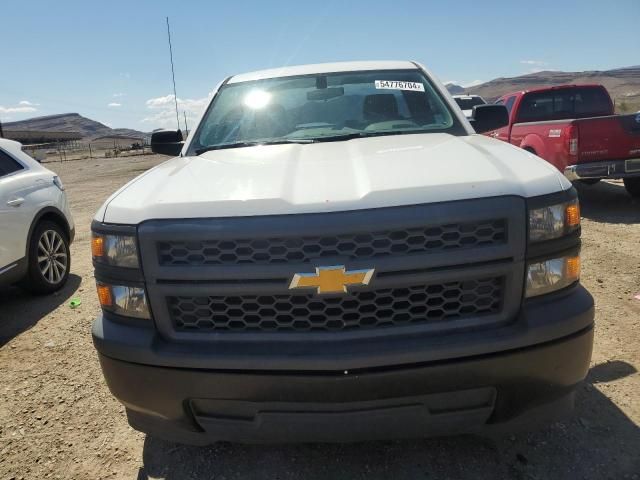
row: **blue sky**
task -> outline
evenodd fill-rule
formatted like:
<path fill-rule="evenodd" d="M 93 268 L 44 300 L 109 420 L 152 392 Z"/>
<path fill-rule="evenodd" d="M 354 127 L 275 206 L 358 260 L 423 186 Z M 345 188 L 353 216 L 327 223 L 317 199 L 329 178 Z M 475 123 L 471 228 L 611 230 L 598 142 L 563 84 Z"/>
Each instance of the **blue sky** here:
<path fill-rule="evenodd" d="M 422 62 L 442 80 L 466 85 L 503 76 L 513 76 L 544 69 L 565 70 L 606 69 L 640 64 L 640 0 L 617 0 L 494 1 L 367 0 L 175 1 L 154 0 L 72 1 L 1 0 L 0 120 L 7 121 L 64 112 L 76 112 L 115 127 L 127 127 L 148 131 L 175 123 L 165 20 L 166 15 L 171 20 L 178 99 L 191 120 L 202 110 L 212 89 L 225 75 L 284 65 L 363 59 L 410 59 Z"/>

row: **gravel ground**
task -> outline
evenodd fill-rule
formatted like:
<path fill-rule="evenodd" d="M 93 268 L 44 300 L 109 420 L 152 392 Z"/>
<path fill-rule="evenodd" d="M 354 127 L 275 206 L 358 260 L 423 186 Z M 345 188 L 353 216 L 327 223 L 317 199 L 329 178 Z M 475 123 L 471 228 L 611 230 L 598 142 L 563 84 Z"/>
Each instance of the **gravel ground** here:
<path fill-rule="evenodd" d="M 123 408 L 110 394 L 104 382 L 91 341 L 90 325 L 98 309 L 89 251 L 89 228 L 92 216 L 104 199 L 129 179 L 165 159 L 156 155 L 128 159 L 83 160 L 49 165 L 65 182 L 78 230 L 72 250 L 72 273 L 65 289 L 57 295 L 35 298 L 15 288 L 0 289 L 0 479 L 89 479 L 108 478 L 143 479 L 249 479 L 253 478 L 300 479 L 408 478 L 539 479 L 547 478 L 638 479 L 640 474 L 640 376 L 636 371 L 640 363 L 640 301 L 633 297 L 640 292 L 640 203 L 628 197 L 620 183 L 605 183 L 580 189 L 583 211 L 583 282 L 594 295 L 597 305 L 597 322 L 592 367 L 586 382 L 579 388 L 575 415 L 564 422 L 545 426 L 537 432 L 490 439 L 467 437 L 341 445 L 246 446 L 222 444 L 202 449 L 172 444 L 136 432 L 127 425 Z M 67 306 L 71 297 L 79 297 L 83 304 L 74 311 Z"/>

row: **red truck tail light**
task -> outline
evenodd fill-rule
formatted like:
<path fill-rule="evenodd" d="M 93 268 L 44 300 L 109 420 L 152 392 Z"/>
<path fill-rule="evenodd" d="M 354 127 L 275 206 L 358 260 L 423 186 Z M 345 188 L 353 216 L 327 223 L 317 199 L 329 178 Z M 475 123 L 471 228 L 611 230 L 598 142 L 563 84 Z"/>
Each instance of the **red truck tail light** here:
<path fill-rule="evenodd" d="M 567 151 L 569 155 L 578 156 L 578 150 L 579 146 L 578 141 L 578 127 L 574 125 L 570 125 L 565 129 L 564 133 L 564 137 Z"/>

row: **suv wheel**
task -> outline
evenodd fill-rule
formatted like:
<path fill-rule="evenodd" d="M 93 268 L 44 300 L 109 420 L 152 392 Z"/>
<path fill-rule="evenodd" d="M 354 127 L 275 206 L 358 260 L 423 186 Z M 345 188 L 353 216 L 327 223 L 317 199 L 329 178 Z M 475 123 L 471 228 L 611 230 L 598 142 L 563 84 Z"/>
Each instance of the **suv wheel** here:
<path fill-rule="evenodd" d="M 627 177 L 623 179 L 625 187 L 627 191 L 631 196 L 636 198 L 640 198 L 640 177 Z"/>
<path fill-rule="evenodd" d="M 29 257 L 28 273 L 25 279 L 21 282 L 23 287 L 35 293 L 44 294 L 51 293 L 63 287 L 67 280 L 70 269 L 70 258 L 69 241 L 66 234 L 58 224 L 50 221 L 45 221 L 38 224 L 33 233 L 29 247 Z"/>

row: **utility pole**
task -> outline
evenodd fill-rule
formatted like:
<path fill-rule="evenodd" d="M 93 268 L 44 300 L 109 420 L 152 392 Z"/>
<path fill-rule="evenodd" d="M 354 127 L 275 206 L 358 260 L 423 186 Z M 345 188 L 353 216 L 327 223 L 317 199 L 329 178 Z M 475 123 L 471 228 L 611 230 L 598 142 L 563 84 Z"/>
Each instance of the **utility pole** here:
<path fill-rule="evenodd" d="M 3 128 L 2 127 L 2 123 L 0 119 L 0 138 L 4 138 Z"/>
<path fill-rule="evenodd" d="M 186 115 L 186 111 L 183 110 L 184 119 L 185 127 L 185 133 L 189 132 L 188 131 L 187 119 Z"/>
<path fill-rule="evenodd" d="M 169 48 L 170 53 L 170 57 L 172 76 L 174 96 L 175 107 L 176 111 L 176 117 L 178 130 L 180 130 L 177 98 L 175 79 L 174 66 L 172 52 L 171 34 L 170 31 L 169 19 L 170 18 L 166 17 L 167 28 Z"/>

